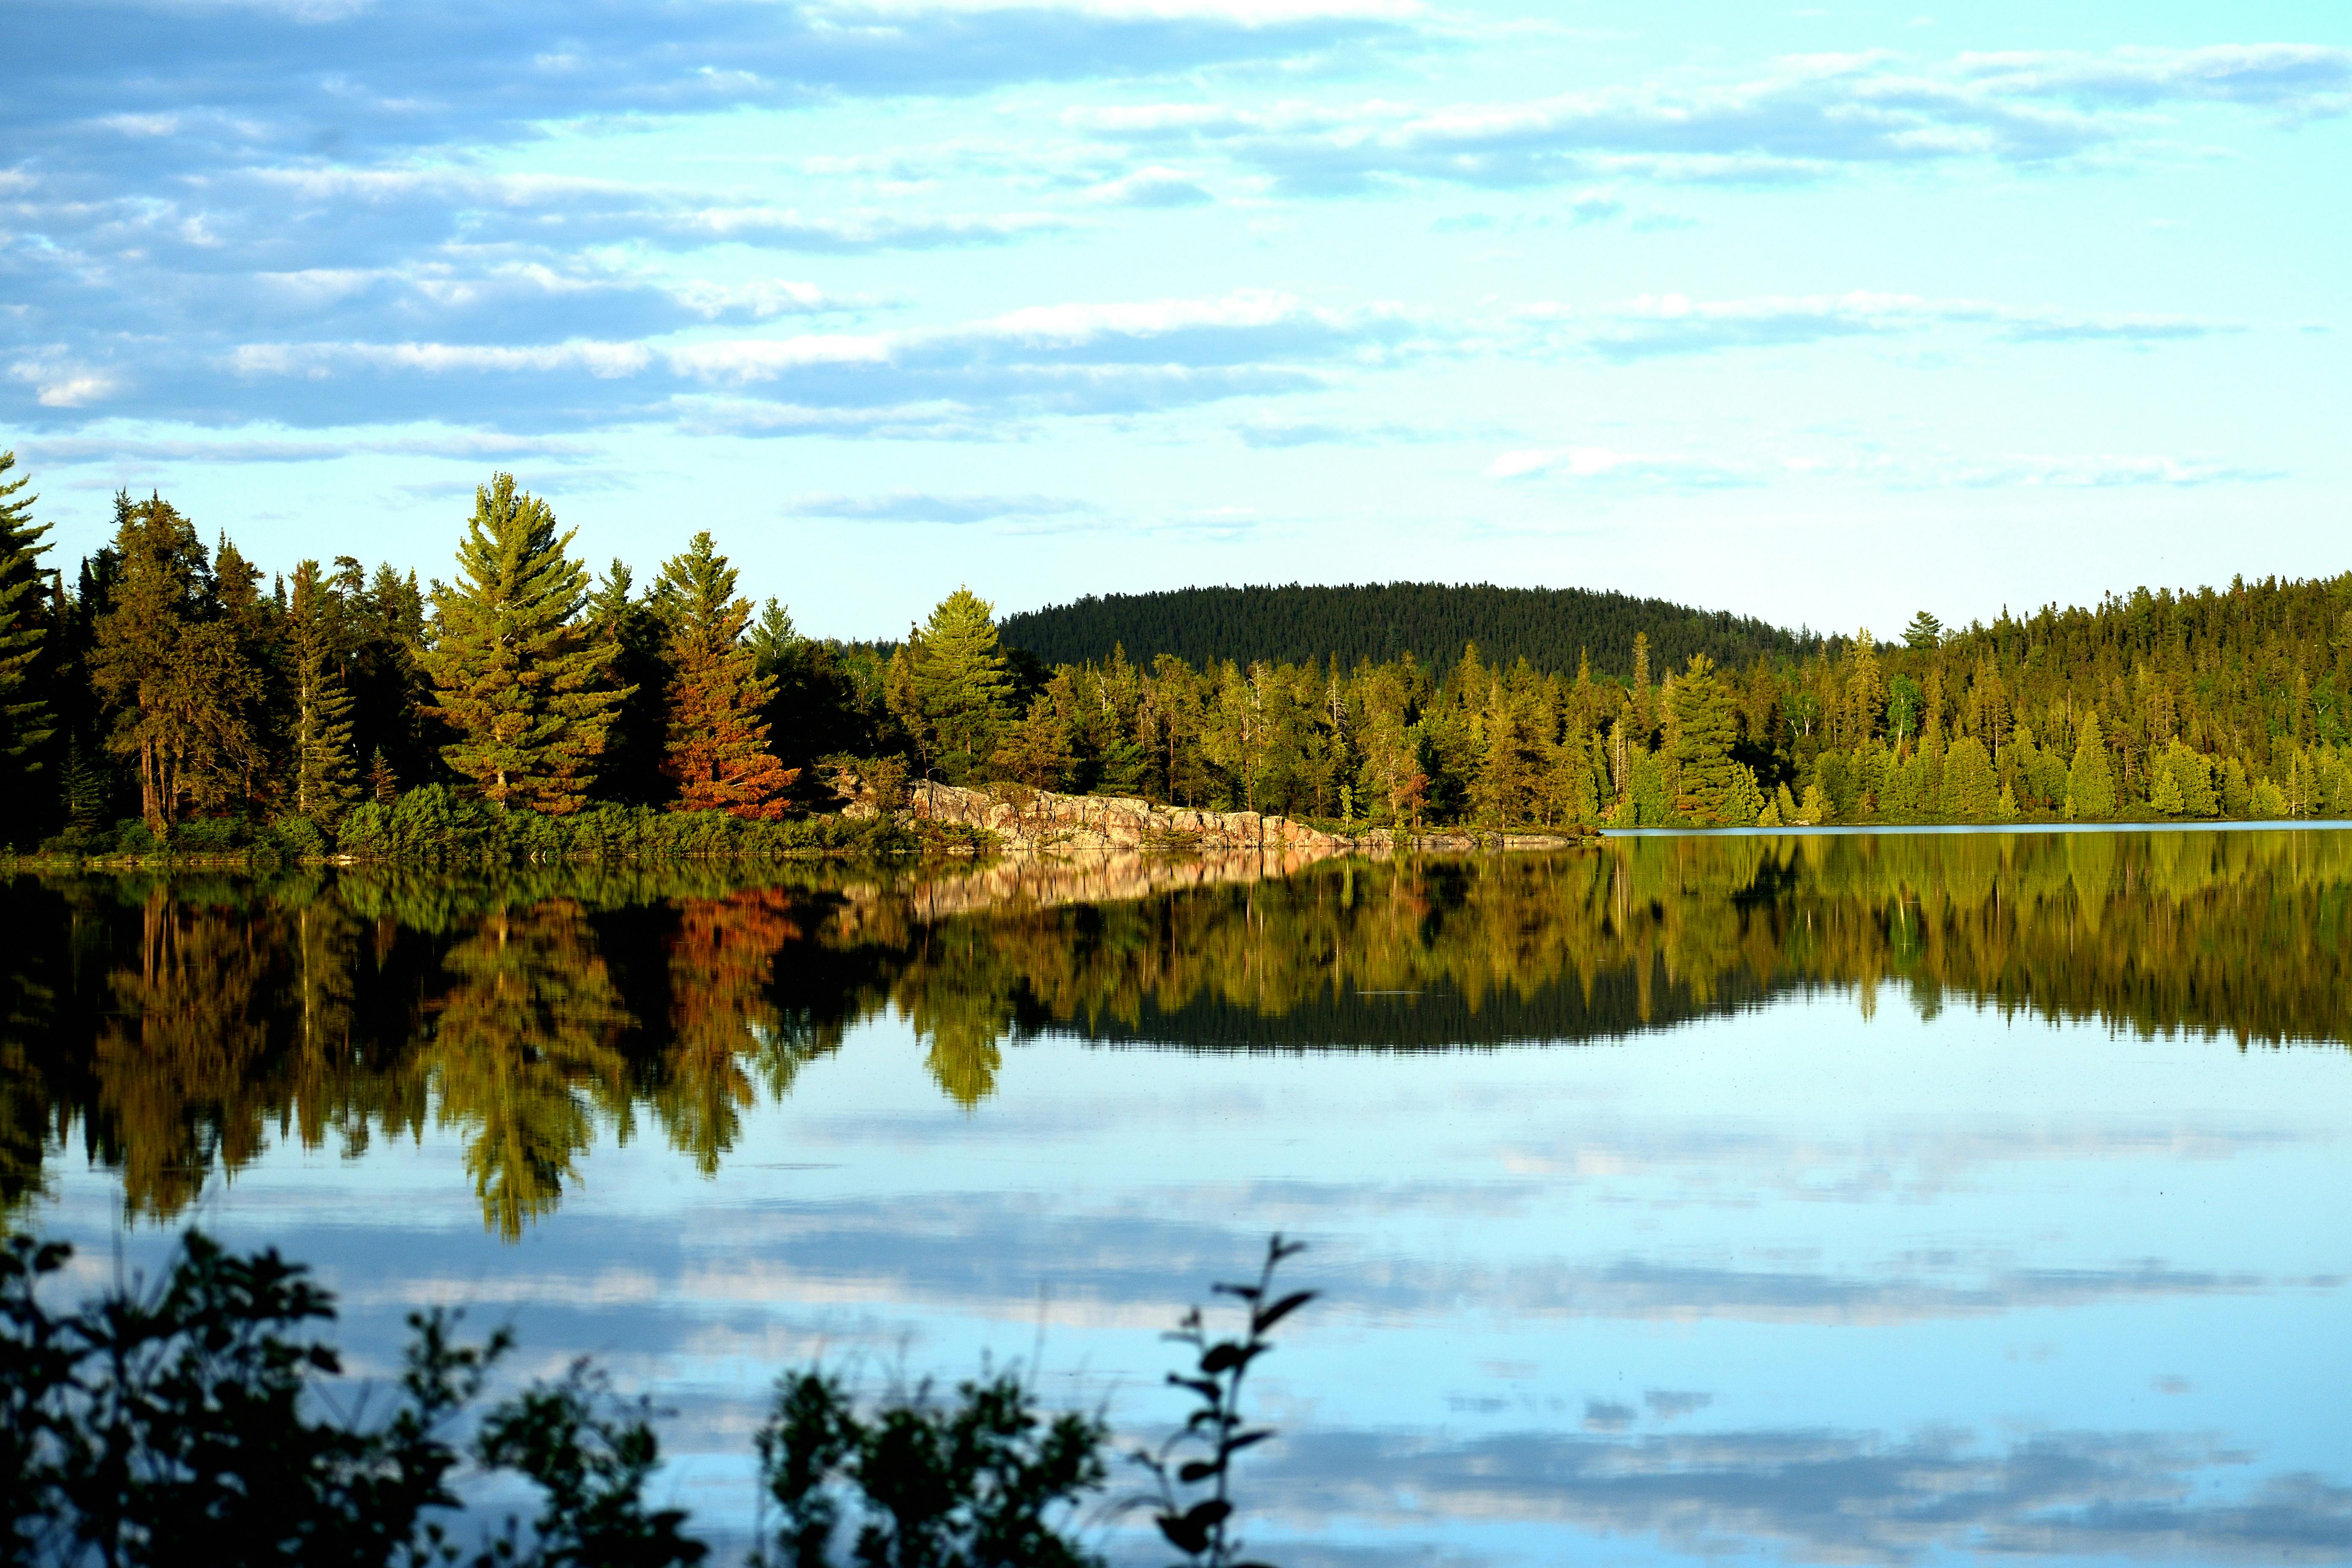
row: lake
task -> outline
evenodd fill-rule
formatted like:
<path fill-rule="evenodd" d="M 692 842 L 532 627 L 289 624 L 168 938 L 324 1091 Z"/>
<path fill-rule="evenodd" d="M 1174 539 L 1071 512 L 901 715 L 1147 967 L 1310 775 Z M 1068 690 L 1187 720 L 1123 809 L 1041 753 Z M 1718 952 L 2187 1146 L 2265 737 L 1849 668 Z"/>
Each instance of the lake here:
<path fill-rule="evenodd" d="M 1250 1455 L 1241 1490 L 1256 1552 L 1284 1566 L 1653 1563 L 1753 1555 L 1800 1563 L 2345 1561 L 2352 1539 L 2352 829 L 1635 837 L 1545 856 L 1280 866 L 1243 859 L 893 871 L 829 866 L 26 879 L 6 884 L 0 1201 L 78 1245 L 82 1284 L 154 1264 L 184 1224 L 310 1260 L 340 1295 L 354 1367 L 390 1371 L 406 1310 L 438 1301 L 519 1329 L 528 1374 L 590 1352 L 666 1408 L 664 1493 L 739 1543 L 752 1519 L 748 1438 L 781 1368 L 819 1357 L 874 1386 L 1032 1362 L 1049 1401 L 1104 1406 L 1124 1434 L 1150 1438 L 1180 1415 L 1160 1334 L 1217 1279 L 1242 1278 L 1276 1229 L 1311 1244 L 1288 1271 L 1326 1297 L 1285 1325 L 1255 1397 L 1283 1436 Z M 1120 1561 L 1160 1562 L 1132 1530 L 1097 1526 Z"/>

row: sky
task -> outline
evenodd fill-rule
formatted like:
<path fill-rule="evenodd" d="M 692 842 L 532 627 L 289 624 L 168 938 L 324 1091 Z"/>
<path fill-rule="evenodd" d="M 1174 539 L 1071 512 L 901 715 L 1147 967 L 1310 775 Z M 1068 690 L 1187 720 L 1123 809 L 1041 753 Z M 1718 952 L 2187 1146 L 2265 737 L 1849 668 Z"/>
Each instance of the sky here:
<path fill-rule="evenodd" d="M 2128 589 L 2352 569 L 2352 9 L 2339 4 L 1547 5 L 1407 0 L 670 0 L 666 4 L 339 0 L 14 1 L 11 90 L 0 99 L 0 446 L 16 449 L 67 564 L 104 542 L 116 489 L 156 490 L 272 570 L 345 553 L 446 577 L 476 486 L 501 468 L 551 503 L 585 558 L 649 573 L 700 530 L 813 635 L 893 637 L 961 584 L 1008 613 L 1082 595 L 1220 583 L 1437 580 L 1620 589 L 1826 629 L 1895 628 L 1923 606 L 1952 624 Z"/>

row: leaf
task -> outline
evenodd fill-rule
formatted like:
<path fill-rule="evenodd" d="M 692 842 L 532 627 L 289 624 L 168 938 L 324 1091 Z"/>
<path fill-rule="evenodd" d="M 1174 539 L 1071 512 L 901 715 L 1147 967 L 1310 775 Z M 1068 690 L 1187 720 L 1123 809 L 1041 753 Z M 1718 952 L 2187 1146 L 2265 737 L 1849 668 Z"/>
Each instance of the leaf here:
<path fill-rule="evenodd" d="M 1307 1290 L 1295 1293 L 1252 1315 L 1254 1333 L 1263 1334 L 1287 1315 L 1316 1299 L 1319 1292 Z"/>
<path fill-rule="evenodd" d="M 1188 1516 L 1155 1515 L 1155 1521 L 1166 1538 L 1180 1550 L 1190 1554 L 1197 1554 L 1205 1548 L 1207 1542 L 1207 1526 L 1195 1524 Z"/>
<path fill-rule="evenodd" d="M 1223 1444 L 1223 1452 L 1229 1455 L 1253 1446 L 1276 1435 L 1272 1429 L 1260 1429 L 1237 1436 Z"/>
<path fill-rule="evenodd" d="M 1224 1467 L 1218 1461 L 1196 1460 L 1185 1463 L 1179 1470 L 1179 1480 L 1183 1484 L 1196 1484 L 1218 1473 Z"/>
<path fill-rule="evenodd" d="M 1228 1500 L 1221 1499 L 1208 1499 L 1195 1505 L 1183 1515 L 1184 1522 L 1197 1525 L 1204 1531 L 1227 1518 L 1233 1511 L 1234 1505 Z"/>
<path fill-rule="evenodd" d="M 1202 1359 L 1201 1366 L 1203 1372 L 1213 1375 L 1247 1364 L 1254 1353 L 1249 1348 L 1233 1342 L 1222 1342 L 1209 1349 Z"/>

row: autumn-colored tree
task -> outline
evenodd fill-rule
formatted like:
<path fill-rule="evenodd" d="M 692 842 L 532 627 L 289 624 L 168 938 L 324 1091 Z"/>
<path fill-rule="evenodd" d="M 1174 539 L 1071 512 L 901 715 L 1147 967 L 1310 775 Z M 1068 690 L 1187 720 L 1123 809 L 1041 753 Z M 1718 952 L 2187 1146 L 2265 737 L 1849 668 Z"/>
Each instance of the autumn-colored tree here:
<path fill-rule="evenodd" d="M 207 554 L 191 525 L 168 503 L 156 497 L 124 508 L 115 542 L 119 568 L 107 613 L 99 620 L 90 668 L 93 685 L 116 717 L 108 746 L 133 762 L 141 790 L 142 815 L 151 833 L 165 833 L 189 807 L 221 806 L 246 782 L 260 747 L 251 719 L 260 705 L 261 672 L 243 655 L 236 627 L 222 613 Z"/>
<path fill-rule="evenodd" d="M 760 672 L 757 650 L 742 637 L 752 610 L 749 600 L 736 596 L 737 574 L 706 531 L 695 534 L 687 550 L 666 563 L 655 594 L 668 625 L 667 752 L 663 770 L 679 787 L 672 810 L 721 810 L 746 819 L 775 819 L 782 814 L 782 795 L 796 777 L 769 750 L 769 725 L 763 716 L 775 683 Z"/>
<path fill-rule="evenodd" d="M 512 475 L 501 472 L 477 491 L 475 510 L 458 549 L 457 584 L 434 586 L 435 637 L 421 658 L 439 698 L 430 711 L 460 736 L 441 751 L 445 761 L 495 802 L 562 816 L 583 805 L 614 709 L 634 688 L 612 689 L 606 681 L 616 650 L 579 621 L 590 584 L 585 568 L 565 553 L 573 534 L 557 532 L 554 514 L 545 502 L 516 489 Z"/>
<path fill-rule="evenodd" d="M 352 701 L 341 679 L 343 605 L 336 589 L 322 577 L 318 562 L 305 559 L 295 569 L 286 613 L 287 685 L 292 710 L 289 726 L 293 770 L 293 805 L 298 813 L 331 825 L 357 796 L 351 716 Z"/>

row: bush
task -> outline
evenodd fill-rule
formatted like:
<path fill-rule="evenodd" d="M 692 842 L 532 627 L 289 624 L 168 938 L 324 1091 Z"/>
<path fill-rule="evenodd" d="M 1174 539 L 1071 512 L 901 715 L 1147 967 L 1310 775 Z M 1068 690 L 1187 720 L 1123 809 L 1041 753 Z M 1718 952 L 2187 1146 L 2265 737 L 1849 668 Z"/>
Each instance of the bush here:
<path fill-rule="evenodd" d="M 144 1567 L 194 1559 L 228 1568 L 264 1563 L 339 1568 L 468 1564 L 470 1568 L 682 1568 L 704 1559 L 709 1548 L 684 1534 L 681 1510 L 646 1509 L 643 1495 L 660 1461 L 646 1405 L 621 1403 L 587 1362 L 488 1408 L 467 1447 L 445 1435 L 478 1400 L 514 1342 L 502 1331 L 480 1344 L 457 1344 L 445 1313 L 413 1314 L 397 1394 L 385 1408 L 325 1395 L 341 1359 L 314 1329 L 334 1319 L 333 1298 L 273 1249 L 240 1258 L 193 1230 L 152 1291 L 120 1285 L 70 1313 L 52 1312 L 39 1290 L 71 1258 L 68 1247 L 12 1236 L 0 1244 L 0 1562 Z M 765 1526 L 753 1562 L 823 1568 L 845 1511 L 856 1522 L 855 1560 L 866 1568 L 1100 1568 L 1059 1521 L 1106 1481 L 1107 1424 L 1097 1415 L 1041 1415 L 1017 1374 L 961 1384 L 953 1405 L 935 1404 L 926 1386 L 865 1414 L 836 1378 L 812 1368 L 782 1379 L 774 1415 L 757 1437 L 763 1494 L 783 1512 L 771 1560 Z M 1271 1349 L 1267 1332 L 1314 1293 L 1272 1298 L 1273 1270 L 1298 1247 L 1276 1237 L 1255 1284 L 1215 1287 L 1247 1305 L 1245 1336 L 1212 1342 L 1196 1309 L 1175 1336 L 1197 1352 L 1196 1375 L 1170 1374 L 1201 1406 L 1168 1448 L 1138 1457 L 1158 1477 L 1154 1521 L 1193 1568 L 1239 1568 L 1229 1486 L 1233 1457 L 1272 1435 L 1244 1424 L 1238 1398 L 1248 1366 Z M 455 1478 L 467 1468 L 530 1481 L 541 1501 L 529 1530 L 512 1517 L 470 1557 L 450 1539 Z M 1202 1455 L 1170 1469 L 1173 1451 L 1189 1446 Z"/>

